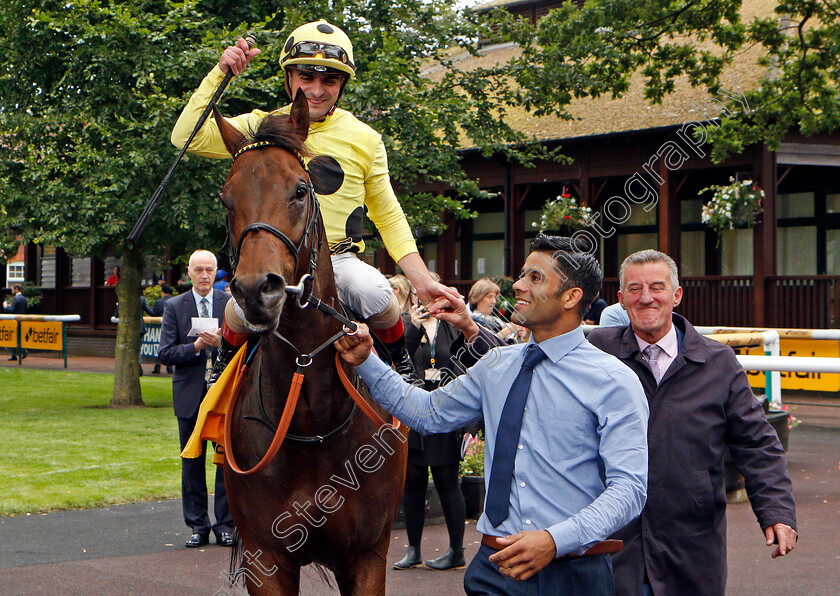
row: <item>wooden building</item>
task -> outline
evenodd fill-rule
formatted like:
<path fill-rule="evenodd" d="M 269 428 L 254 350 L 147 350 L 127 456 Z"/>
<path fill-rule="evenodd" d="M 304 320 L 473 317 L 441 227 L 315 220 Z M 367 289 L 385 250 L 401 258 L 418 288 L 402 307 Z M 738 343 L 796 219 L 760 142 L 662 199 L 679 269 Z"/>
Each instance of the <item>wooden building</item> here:
<path fill-rule="evenodd" d="M 516 274 L 522 265 L 543 204 L 566 191 L 601 214 L 600 225 L 587 229 L 598 243 L 596 249 L 606 277 L 603 295 L 608 302 L 616 301 L 618 265 L 630 253 L 645 248 L 657 248 L 671 255 L 680 267 L 681 282 L 687 293 L 679 310 L 696 324 L 716 324 L 824 328 L 840 326 L 840 133 L 804 137 L 791 131 L 777 151 L 756 145 L 720 164 L 712 164 L 705 141 L 691 136 L 694 127 L 715 128 L 722 110 L 751 110 L 740 90 L 756 87 L 766 71 L 757 65 L 757 48 L 740 55 L 723 80 L 730 81 L 716 97 L 677 80 L 677 91 L 655 107 L 643 100 L 641 79 L 637 78 L 624 99 L 612 101 L 604 98 L 576 100 L 569 111 L 577 118 L 573 122 L 514 113 L 512 122 L 550 147 L 562 146 L 562 153 L 574 159 L 570 165 L 539 163 L 535 169 L 509 164 L 501 157 L 485 159 L 476 151 L 464 149 L 464 169 L 485 188 L 498 192 L 498 199 L 471 205 L 480 214 L 472 221 L 450 221 L 443 236 L 422 238 L 424 256 L 445 279 L 465 291 L 477 277 Z M 698 192 L 712 184 L 728 184 L 730 176 L 756 181 L 766 193 L 760 223 L 751 229 L 739 229 L 719 235 L 700 222 L 702 204 L 711 195 Z M 503 6 L 534 21 L 559 3 L 534 0 L 495 1 L 483 6 Z M 463 58 L 458 67 L 469 68 L 469 63 L 487 65 L 509 58 L 518 49 L 510 44 L 484 45 L 480 58 Z M 744 8 L 745 17 L 769 13 L 774 0 L 746 0 Z M 621 209 L 619 198 L 631 209 Z"/>

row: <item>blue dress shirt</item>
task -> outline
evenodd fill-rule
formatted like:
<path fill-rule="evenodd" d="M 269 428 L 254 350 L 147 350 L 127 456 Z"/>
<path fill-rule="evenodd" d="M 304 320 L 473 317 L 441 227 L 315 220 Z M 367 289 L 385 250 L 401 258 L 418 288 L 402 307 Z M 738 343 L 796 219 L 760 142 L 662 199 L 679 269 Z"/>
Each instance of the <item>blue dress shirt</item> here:
<path fill-rule="evenodd" d="M 610 536 L 640 514 L 646 501 L 648 404 L 637 376 L 617 359 L 586 342 L 581 328 L 539 343 L 548 358 L 535 368 L 525 409 L 512 482 L 509 517 L 495 529 L 484 514 L 476 526 L 481 533 L 503 536 L 531 530 L 547 530 L 555 540 L 556 556 L 583 552 L 591 545 Z M 486 430 L 485 471 L 492 468 L 496 432 L 505 400 L 523 362 L 523 350 L 529 343 L 494 348 L 463 375 L 431 393 L 404 383 L 399 375 L 374 356 L 356 368 L 377 402 L 412 428 L 423 434 L 449 432 L 484 417 Z"/>

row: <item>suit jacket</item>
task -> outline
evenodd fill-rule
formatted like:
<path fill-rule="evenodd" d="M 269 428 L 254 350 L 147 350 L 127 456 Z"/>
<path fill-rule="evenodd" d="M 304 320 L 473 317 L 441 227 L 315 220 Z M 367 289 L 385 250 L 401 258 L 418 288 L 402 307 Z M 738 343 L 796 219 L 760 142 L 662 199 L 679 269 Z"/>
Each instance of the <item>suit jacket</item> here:
<path fill-rule="evenodd" d="M 164 309 L 166 303 L 174 297 L 171 295 L 162 295 L 160 299 L 157 300 L 152 308 L 151 316 L 162 317 Z"/>
<path fill-rule="evenodd" d="M 783 448 L 749 387 L 746 375 L 730 347 L 702 336 L 683 317 L 673 314 L 673 323 L 684 336 L 677 355 L 657 386 L 652 373 L 642 357 L 632 327 L 610 327 L 593 330 L 587 339 L 595 346 L 621 359 L 640 378 L 650 405 L 648 499 L 642 514 L 614 536 L 624 540 L 624 550 L 612 557 L 617 595 L 640 595 L 645 567 L 654 595 L 689 594 L 724 595 L 726 579 L 726 498 L 723 477 L 724 450 L 728 446 L 736 467 L 745 478 L 746 487 L 754 512 L 762 529 L 780 522 L 796 528 L 794 501 Z M 756 530 L 756 541 L 764 537 Z"/>
<path fill-rule="evenodd" d="M 190 418 L 196 414 L 205 392 L 205 373 L 206 361 L 203 353 L 196 354 L 193 345 L 196 338 L 186 336 L 191 327 L 191 318 L 199 316 L 193 293 L 190 291 L 166 301 L 164 308 L 160 340 L 159 359 L 162 364 L 175 367 L 172 379 L 173 389 L 173 403 L 176 416 L 180 418 Z M 213 309 L 212 316 L 218 318 L 220 326 L 224 318 L 225 306 L 231 295 L 213 289 Z M 212 349 L 212 358 L 215 359 L 216 350 Z"/>
<path fill-rule="evenodd" d="M 27 300 L 22 293 L 14 294 L 10 304 L 5 307 L 5 312 L 11 314 L 26 314 L 27 306 Z"/>

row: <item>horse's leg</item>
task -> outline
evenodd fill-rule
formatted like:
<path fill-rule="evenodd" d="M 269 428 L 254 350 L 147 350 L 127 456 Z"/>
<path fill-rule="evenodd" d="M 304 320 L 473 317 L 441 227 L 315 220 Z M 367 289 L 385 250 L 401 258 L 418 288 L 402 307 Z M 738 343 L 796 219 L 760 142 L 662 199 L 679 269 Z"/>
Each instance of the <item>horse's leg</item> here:
<path fill-rule="evenodd" d="M 252 596 L 295 596 L 299 595 L 300 568 L 286 557 L 256 549 L 252 552 L 246 549 L 239 569 L 237 573 L 244 577 L 248 593 Z"/>
<path fill-rule="evenodd" d="M 355 560 L 344 569 L 335 573 L 337 583 L 342 596 L 384 596 L 385 592 L 386 568 L 386 557 L 390 541 L 390 532 L 385 532 L 376 545 L 370 550 L 359 553 Z"/>

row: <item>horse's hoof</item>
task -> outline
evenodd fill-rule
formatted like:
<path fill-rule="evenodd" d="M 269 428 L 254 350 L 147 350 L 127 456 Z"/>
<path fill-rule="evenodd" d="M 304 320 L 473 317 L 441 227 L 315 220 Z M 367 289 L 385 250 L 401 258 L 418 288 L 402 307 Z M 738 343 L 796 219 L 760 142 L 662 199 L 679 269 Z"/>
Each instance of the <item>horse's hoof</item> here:
<path fill-rule="evenodd" d="M 408 569 L 422 565 L 422 560 L 420 554 L 419 549 L 409 546 L 406 550 L 405 556 L 393 565 L 393 568 L 399 570 Z"/>
<path fill-rule="evenodd" d="M 445 554 L 440 557 L 433 560 L 424 561 L 424 565 L 430 569 L 439 570 L 447 570 L 464 568 L 466 564 L 464 556 L 464 552 L 463 548 L 455 549 L 449 548 Z"/>

